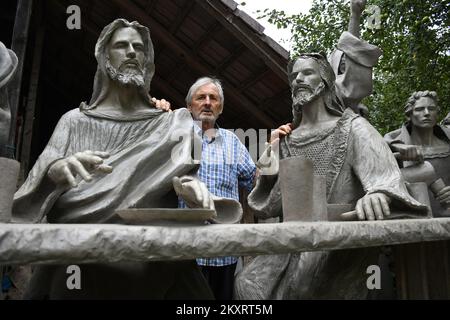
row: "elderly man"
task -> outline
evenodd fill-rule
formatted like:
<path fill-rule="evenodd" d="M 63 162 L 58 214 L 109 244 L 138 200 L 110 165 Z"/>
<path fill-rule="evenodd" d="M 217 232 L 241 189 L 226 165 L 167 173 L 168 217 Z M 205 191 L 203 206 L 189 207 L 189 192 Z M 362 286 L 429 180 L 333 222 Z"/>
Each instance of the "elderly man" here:
<path fill-rule="evenodd" d="M 191 159 L 191 148 L 194 139 L 192 118 L 186 109 L 168 113 L 155 109 L 148 94 L 155 67 L 153 61 L 154 55 L 149 30 L 138 23 L 118 19 L 104 28 L 96 45 L 95 54 L 98 64 L 92 99 L 89 104 L 83 102 L 78 109 L 71 110 L 61 118 L 48 144 L 31 171 L 26 181 L 15 196 L 13 218 L 17 221 L 38 222 L 46 219 L 51 223 L 120 223 L 121 219 L 115 213 L 116 209 L 139 208 L 177 207 L 178 198 L 173 188 L 190 206 L 208 208 L 214 207 L 211 196 L 204 185 L 194 176 L 199 165 Z M 66 266 L 48 266 L 36 269 L 27 298 L 88 298 L 101 299 L 134 298 L 177 299 L 212 298 L 212 294 L 195 261 L 175 262 L 95 264 L 81 266 L 81 290 L 68 290 L 66 283 Z M 178 136 L 189 137 L 181 142 L 166 132 L 175 132 Z M 177 150 L 178 157 L 171 157 L 173 150 Z"/>
<path fill-rule="evenodd" d="M 431 183 L 430 188 L 430 199 L 432 211 L 434 216 L 448 216 L 450 203 L 450 176 L 449 172 L 450 168 L 450 129 L 444 126 L 438 125 L 438 118 L 439 110 L 437 93 L 433 91 L 419 91 L 413 93 L 409 98 L 405 107 L 405 113 L 407 121 L 401 128 L 385 135 L 385 139 L 389 144 L 392 150 L 399 153 L 399 160 L 403 161 L 403 166 L 410 169 L 406 172 L 411 173 L 415 171 L 417 175 L 416 180 L 420 181 L 420 164 L 425 160 L 431 164 L 435 171 L 436 179 L 441 178 L 446 187 L 442 187 L 437 190 Z"/>
<path fill-rule="evenodd" d="M 292 133 L 279 141 L 280 158 L 301 157 L 312 160 L 314 175 L 324 177 L 326 182 L 326 195 L 328 204 L 348 204 L 355 208 L 359 220 L 380 220 L 389 217 L 391 213 L 390 207 L 405 207 L 413 211 L 426 212 L 426 206 L 419 203 L 408 194 L 396 161 L 385 142 L 376 130 L 363 118 L 357 115 L 349 108 L 344 110 L 335 95 L 335 77 L 332 69 L 325 57 L 319 54 L 303 54 L 289 65 L 289 79 L 291 84 L 293 103 L 294 127 Z M 365 271 L 368 266 L 377 262 L 378 253 L 376 249 L 336 251 L 332 252 L 310 252 L 299 254 L 272 256 L 259 256 L 246 266 L 236 281 L 236 298 L 289 298 L 293 299 L 336 298 L 364 298 L 367 293 Z M 255 210 L 255 214 L 263 219 L 282 215 L 281 196 L 277 174 L 273 172 L 266 176 L 263 171 L 248 199 L 250 207 Z M 276 161 L 274 151 L 272 161 Z"/>
<path fill-rule="evenodd" d="M 202 158 L 198 174 L 199 178 L 204 182 L 211 193 L 217 196 L 239 200 L 239 187 L 244 188 L 248 191 L 252 190 L 256 167 L 244 145 L 240 141 L 236 135 L 229 131 L 218 127 L 216 122 L 223 110 L 224 104 L 224 96 L 222 86 L 218 79 L 208 77 L 204 77 L 197 80 L 190 88 L 186 97 L 186 105 L 196 123 L 195 130 L 202 139 Z M 197 258 L 197 262 L 201 267 L 203 272 L 217 300 L 230 300 L 233 294 L 234 274 L 237 263 L 237 257 Z"/>

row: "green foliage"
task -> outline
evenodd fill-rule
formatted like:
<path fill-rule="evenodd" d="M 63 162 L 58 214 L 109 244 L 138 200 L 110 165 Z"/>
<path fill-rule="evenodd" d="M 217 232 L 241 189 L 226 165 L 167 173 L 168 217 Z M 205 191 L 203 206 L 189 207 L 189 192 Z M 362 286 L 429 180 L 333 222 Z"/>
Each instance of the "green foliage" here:
<path fill-rule="evenodd" d="M 370 111 L 370 121 L 382 134 L 398 128 L 404 120 L 403 107 L 412 92 L 422 90 L 436 90 L 440 98 L 441 116 L 445 116 L 450 110 L 450 19 L 449 14 L 450 0 L 369 0 L 367 5 L 378 5 L 381 10 L 381 28 L 371 30 L 366 27 L 367 13 L 363 15 L 361 32 L 363 39 L 380 47 L 383 51 L 383 55 L 374 71 L 374 94 L 364 101 Z M 296 46 L 291 55 L 294 56 L 301 52 L 315 52 L 319 51 L 330 52 L 335 46 L 343 30 L 347 30 L 350 12 L 348 0 L 315 0 L 308 14 L 299 14 L 289 15 L 282 11 L 266 9 L 260 14 L 279 28 L 289 28 L 293 34 L 292 39 Z"/>

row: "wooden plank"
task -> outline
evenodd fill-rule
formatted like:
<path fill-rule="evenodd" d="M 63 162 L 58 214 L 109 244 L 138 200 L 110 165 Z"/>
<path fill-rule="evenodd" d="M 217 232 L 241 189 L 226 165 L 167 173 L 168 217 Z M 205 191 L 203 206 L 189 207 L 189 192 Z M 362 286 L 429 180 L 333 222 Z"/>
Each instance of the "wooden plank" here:
<path fill-rule="evenodd" d="M 171 32 L 169 33 L 175 34 L 186 17 L 190 12 L 192 8 L 195 4 L 195 2 L 190 0 L 187 0 L 180 12 L 178 14 L 174 22 L 169 31 Z"/>
<path fill-rule="evenodd" d="M 29 168 L 30 160 L 31 146 L 33 130 L 33 126 L 35 114 L 35 110 L 41 66 L 43 45 L 45 33 L 45 28 L 41 23 L 36 32 L 36 40 L 32 66 L 31 77 L 28 92 L 28 96 L 25 114 L 25 118 L 23 127 L 22 144 L 20 151 L 20 160 L 21 164 L 20 181 L 23 181 L 23 178 L 27 176 Z"/>
<path fill-rule="evenodd" d="M 449 262 L 449 250 L 448 241 L 434 241 L 426 243 L 419 243 L 395 246 L 394 250 L 395 254 L 395 268 L 397 287 L 397 294 L 400 299 L 450 299 L 450 275 L 448 266 Z"/>
<path fill-rule="evenodd" d="M 11 49 L 15 52 L 18 58 L 18 64 L 15 76 L 9 85 L 11 114 L 11 124 L 8 142 L 9 146 L 14 146 L 16 142 L 17 116 L 19 107 L 21 87 L 22 83 L 23 69 L 28 39 L 28 33 L 32 9 L 33 4 L 33 0 L 18 0 L 17 8 L 13 33 Z"/>
<path fill-rule="evenodd" d="M 221 64 L 217 65 L 214 72 L 217 73 L 222 73 L 235 59 L 239 58 L 246 49 L 247 48 L 243 45 L 241 45 L 235 49 L 233 53 L 223 60 Z"/>
<path fill-rule="evenodd" d="M 432 242 L 424 244 L 425 252 L 425 257 L 424 261 L 427 267 L 427 287 L 429 299 L 450 299 L 450 287 L 448 282 L 450 275 L 446 266 L 446 262 L 448 255 L 448 242 L 442 241 L 440 242 Z"/>

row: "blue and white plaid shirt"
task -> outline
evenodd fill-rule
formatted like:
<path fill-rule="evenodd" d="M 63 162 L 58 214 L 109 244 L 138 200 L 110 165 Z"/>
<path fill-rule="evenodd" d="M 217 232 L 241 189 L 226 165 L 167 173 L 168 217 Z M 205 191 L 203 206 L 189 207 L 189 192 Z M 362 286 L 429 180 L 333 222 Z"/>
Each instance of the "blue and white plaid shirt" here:
<path fill-rule="evenodd" d="M 200 180 L 205 183 L 209 191 L 216 196 L 230 198 L 239 201 L 239 187 L 244 188 L 250 192 L 253 186 L 253 182 L 256 170 L 256 167 L 247 150 L 235 134 L 227 130 L 220 128 L 216 129 L 216 134 L 214 138 L 210 140 L 207 136 L 202 134 L 201 128 L 195 124 L 195 130 L 202 138 L 202 152 L 201 163 L 197 174 Z M 202 266 L 226 266 L 237 262 L 237 257 L 217 257 L 215 258 L 198 258 L 197 263 Z M 184 202 L 180 199 L 179 207 L 186 207 Z"/>

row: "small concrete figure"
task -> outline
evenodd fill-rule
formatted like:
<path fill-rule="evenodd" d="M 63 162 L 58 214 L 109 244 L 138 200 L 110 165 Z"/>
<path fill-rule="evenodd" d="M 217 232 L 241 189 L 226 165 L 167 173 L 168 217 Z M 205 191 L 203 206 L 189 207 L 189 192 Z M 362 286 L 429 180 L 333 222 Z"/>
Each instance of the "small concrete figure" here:
<path fill-rule="evenodd" d="M 434 216 L 449 216 L 450 196 L 450 129 L 443 125 L 438 125 L 438 118 L 439 110 L 437 93 L 433 91 L 419 91 L 413 93 L 409 98 L 405 107 L 406 123 L 399 129 L 385 135 L 385 139 L 389 144 L 393 152 L 398 153 L 398 158 L 403 164 L 404 169 L 402 169 L 406 179 L 410 182 L 425 182 L 429 187 L 431 208 Z"/>

